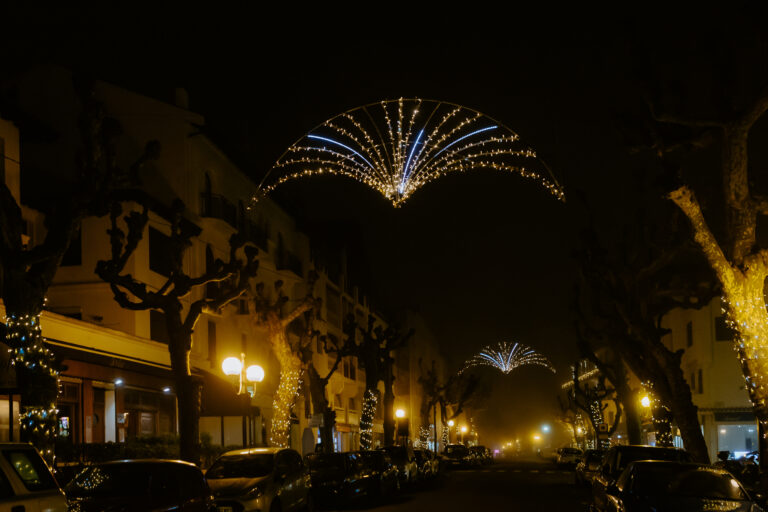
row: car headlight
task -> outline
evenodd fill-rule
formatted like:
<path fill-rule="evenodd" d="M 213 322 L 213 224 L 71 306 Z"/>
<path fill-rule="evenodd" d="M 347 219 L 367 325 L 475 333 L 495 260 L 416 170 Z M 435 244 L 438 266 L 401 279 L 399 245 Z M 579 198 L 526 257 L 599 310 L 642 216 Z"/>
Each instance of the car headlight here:
<path fill-rule="evenodd" d="M 258 486 L 254 486 L 245 496 L 249 499 L 257 499 L 261 497 L 262 495 L 262 491 L 260 487 Z"/>

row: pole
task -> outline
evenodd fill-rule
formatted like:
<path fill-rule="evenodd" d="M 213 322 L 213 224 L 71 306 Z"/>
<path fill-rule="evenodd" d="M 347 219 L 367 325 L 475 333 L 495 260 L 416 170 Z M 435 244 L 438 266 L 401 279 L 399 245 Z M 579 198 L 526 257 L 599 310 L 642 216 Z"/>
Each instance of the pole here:
<path fill-rule="evenodd" d="M 433 417 L 434 439 L 434 448 L 435 454 L 439 453 L 438 444 L 438 438 L 437 429 L 436 416 L 437 418 L 436 411 L 436 404 L 437 403 L 433 404 Z"/>

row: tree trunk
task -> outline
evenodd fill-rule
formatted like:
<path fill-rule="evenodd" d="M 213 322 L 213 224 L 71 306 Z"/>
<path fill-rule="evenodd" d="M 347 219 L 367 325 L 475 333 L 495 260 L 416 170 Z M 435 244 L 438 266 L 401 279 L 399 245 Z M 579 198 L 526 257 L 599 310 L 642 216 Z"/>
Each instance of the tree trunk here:
<path fill-rule="evenodd" d="M 58 369 L 52 351 L 45 346 L 40 327 L 40 316 L 42 312 L 42 300 L 36 301 L 32 298 L 27 298 L 26 308 L 22 297 L 17 304 L 13 299 L 6 301 L 6 342 L 12 349 L 12 362 L 16 375 L 16 385 L 21 397 L 20 411 L 21 435 L 23 441 L 32 443 L 43 455 L 49 463 L 53 463 L 55 457 L 54 448 L 58 425 L 56 403 L 58 395 Z M 29 307 L 31 303 L 39 303 L 39 307 Z"/>
<path fill-rule="evenodd" d="M 378 398 L 375 387 L 373 390 L 369 388 L 365 389 L 361 415 L 359 424 L 360 434 L 360 450 L 369 450 L 372 446 L 372 430 L 375 413 L 377 406 Z"/>
<path fill-rule="evenodd" d="M 300 389 L 301 371 L 302 364 L 300 359 L 291 349 L 280 319 L 269 323 L 269 336 L 276 356 L 280 365 L 280 374 L 279 385 L 273 401 L 273 415 L 270 434 L 270 445 L 285 448 L 290 447 L 291 413 Z"/>
<path fill-rule="evenodd" d="M 383 403 L 384 411 L 383 417 L 384 417 L 383 425 L 385 446 L 390 446 L 395 444 L 395 429 L 394 406 L 394 394 L 393 390 L 394 378 L 392 371 L 392 367 L 391 362 L 386 365 L 384 382 L 385 390 Z"/>
<path fill-rule="evenodd" d="M 628 440 L 630 445 L 637 445 L 642 444 L 642 434 L 640 418 L 639 403 L 638 398 L 624 381 L 623 383 L 615 384 L 617 395 L 622 404 L 623 411 L 624 411 Z"/>
<path fill-rule="evenodd" d="M 708 449 L 700 425 L 696 406 L 692 402 L 691 390 L 684 378 L 679 363 L 676 368 L 672 369 L 666 373 L 671 389 L 670 401 L 672 414 L 682 437 L 685 450 L 691 454 L 698 463 L 710 464 L 710 459 Z"/>
<path fill-rule="evenodd" d="M 321 448 L 324 453 L 331 453 L 334 451 L 333 444 L 333 430 L 335 423 L 336 414 L 326 398 L 326 389 L 327 381 L 321 378 L 311 361 L 309 362 L 307 371 L 313 415 L 322 414 L 323 419 L 322 424 L 319 428 L 321 441 Z"/>
<path fill-rule="evenodd" d="M 201 386 L 199 381 L 191 375 L 189 363 L 189 350 L 184 349 L 189 340 L 175 340 L 171 339 L 170 351 L 172 371 L 174 376 L 178 404 L 180 459 L 199 465 L 200 452 L 199 439 L 199 422 L 201 406 Z"/>

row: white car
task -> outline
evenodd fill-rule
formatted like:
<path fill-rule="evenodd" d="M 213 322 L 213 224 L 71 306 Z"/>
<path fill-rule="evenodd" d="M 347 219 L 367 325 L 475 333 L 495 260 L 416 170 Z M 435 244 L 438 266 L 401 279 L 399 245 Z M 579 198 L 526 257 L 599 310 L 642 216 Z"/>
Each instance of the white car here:
<path fill-rule="evenodd" d="M 0 511 L 49 512 L 67 512 L 67 502 L 65 496 L 42 457 L 32 445 L 20 443 L 0 443 Z"/>

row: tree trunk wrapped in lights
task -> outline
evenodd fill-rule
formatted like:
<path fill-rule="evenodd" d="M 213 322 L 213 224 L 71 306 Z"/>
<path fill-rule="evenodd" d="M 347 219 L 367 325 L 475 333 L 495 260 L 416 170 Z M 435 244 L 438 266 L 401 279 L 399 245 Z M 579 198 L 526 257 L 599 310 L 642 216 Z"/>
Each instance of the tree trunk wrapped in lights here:
<path fill-rule="evenodd" d="M 289 447 L 290 443 L 291 415 L 300 391 L 303 368 L 301 356 L 301 339 L 297 346 L 291 345 L 287 333 L 287 328 L 292 322 L 316 307 L 319 301 L 312 296 L 317 275 L 311 271 L 307 284 L 307 295 L 298 306 L 288 313 L 284 311 L 289 299 L 283 292 L 283 281 L 279 280 L 274 283 L 274 293 L 268 294 L 263 283 L 257 283 L 253 299 L 255 324 L 266 328 L 268 339 L 280 366 L 279 386 L 273 401 L 273 416 L 270 429 L 269 441 L 272 446 Z"/>
<path fill-rule="evenodd" d="M 378 383 L 384 381 L 385 385 L 384 404 L 384 426 L 385 444 L 391 444 L 394 432 L 394 412 L 393 408 L 394 400 L 393 385 L 394 381 L 392 352 L 404 346 L 413 334 L 413 330 L 402 336 L 399 331 L 391 327 L 385 329 L 380 326 L 375 326 L 374 316 L 369 315 L 367 328 L 359 327 L 353 315 L 349 315 L 345 320 L 344 330 L 348 338 L 348 348 L 351 354 L 357 359 L 359 367 L 365 370 L 366 386 L 363 402 L 363 408 L 360 420 L 360 447 L 364 450 L 370 449 L 372 445 L 372 432 L 373 422 L 379 399 Z M 357 331 L 361 334 L 360 342 L 357 341 Z"/>
<path fill-rule="evenodd" d="M 183 268 L 184 255 L 191 246 L 191 239 L 200 230 L 181 217 L 185 206 L 177 199 L 168 212 L 164 206 L 146 197 L 141 211 L 131 211 L 123 217 L 123 223 L 127 228 L 127 234 L 120 225 L 122 207 L 115 202 L 111 212 L 111 226 L 108 231 L 112 250 L 111 259 L 97 262 L 96 274 L 109 284 L 115 299 L 121 307 L 134 311 L 159 310 L 164 314 L 168 337 L 168 347 L 178 403 L 180 446 L 180 458 L 195 463 L 199 463 L 199 421 L 201 401 L 201 382 L 191 374 L 190 357 L 194 327 L 201 315 L 206 312 L 216 313 L 249 290 L 251 278 L 255 276 L 258 268 L 257 248 L 245 245 L 239 236 L 233 235 L 229 241 L 229 262 L 216 260 L 213 267 L 198 277 L 187 276 Z M 166 213 L 171 223 L 169 250 L 166 255 L 169 271 L 166 282 L 156 291 L 122 271 L 143 237 L 147 225 L 150 206 L 155 210 Z M 202 297 L 192 301 L 185 315 L 184 299 L 196 291 Z M 210 283 L 221 283 L 213 297 L 203 292 Z M 241 250 L 246 257 L 244 262 L 239 256 Z"/>

